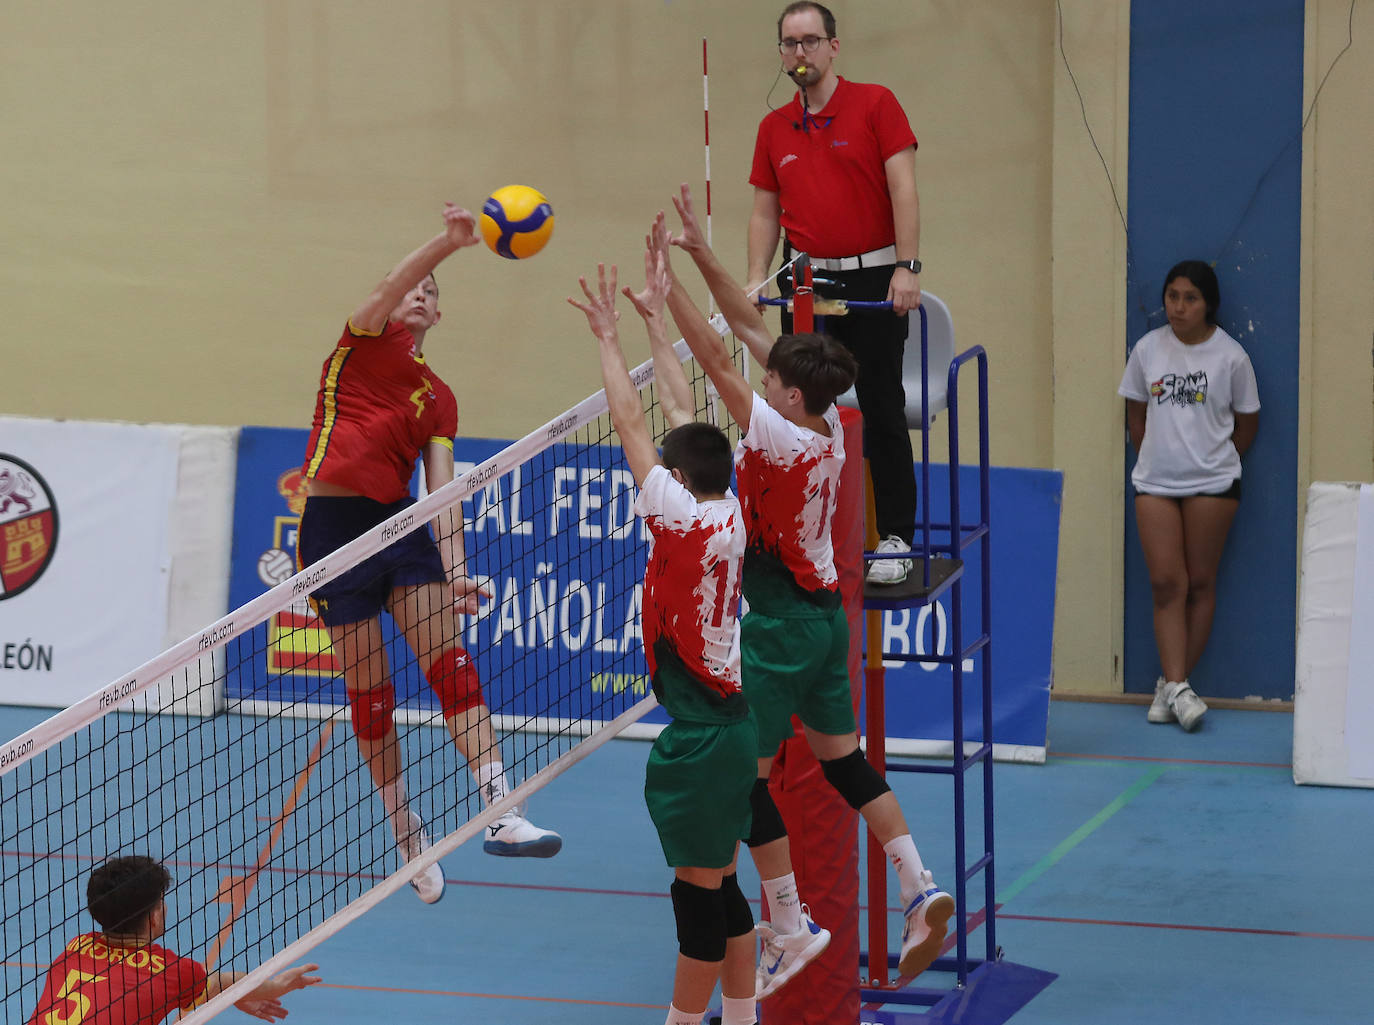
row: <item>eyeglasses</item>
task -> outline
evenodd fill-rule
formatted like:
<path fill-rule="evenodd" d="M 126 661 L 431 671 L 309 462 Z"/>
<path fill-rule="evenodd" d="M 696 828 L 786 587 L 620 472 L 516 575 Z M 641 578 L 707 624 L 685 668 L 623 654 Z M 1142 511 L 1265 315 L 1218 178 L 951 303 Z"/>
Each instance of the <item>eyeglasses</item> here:
<path fill-rule="evenodd" d="M 809 54 L 815 52 L 823 41 L 827 41 L 832 37 L 823 37 L 808 35 L 800 39 L 785 38 L 779 41 L 778 48 L 782 54 L 795 54 L 799 49 Z"/>

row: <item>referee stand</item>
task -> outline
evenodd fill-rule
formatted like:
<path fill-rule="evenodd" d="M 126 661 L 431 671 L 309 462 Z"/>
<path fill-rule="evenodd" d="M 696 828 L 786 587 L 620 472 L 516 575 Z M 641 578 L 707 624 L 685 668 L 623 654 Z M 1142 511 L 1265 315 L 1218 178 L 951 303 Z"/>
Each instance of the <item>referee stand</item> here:
<path fill-rule="evenodd" d="M 854 837 L 858 817 L 822 779 L 803 738 L 786 741 L 770 782 L 790 832 L 799 891 L 813 906 L 814 917 L 833 931 L 832 946 L 791 985 L 760 1005 L 763 1025 L 831 1025 L 861 1021 L 865 1025 L 1002 1024 L 1058 976 L 1004 960 L 996 939 L 990 589 L 990 488 L 987 354 L 980 345 L 953 355 L 953 331 L 947 308 L 936 296 L 924 296 L 919 313 L 919 364 L 909 337 L 906 373 L 908 426 L 921 432 L 920 503 L 917 537 L 909 556 L 915 563 L 904 583 L 872 586 L 865 582 L 867 564 L 876 545 L 872 489 L 865 467 L 862 504 L 866 514 L 868 554 L 855 556 L 842 509 L 861 507 L 855 486 L 848 501 L 836 502 L 835 555 L 851 623 L 851 676 L 858 701 L 858 661 L 862 650 L 863 730 L 868 760 L 878 772 L 928 772 L 951 777 L 953 792 L 955 934 L 919 982 L 946 981 L 943 987 L 913 985 L 911 979 L 893 976 L 899 956 L 889 949 L 887 855 L 866 829 L 859 843 L 866 843 L 868 950 L 856 952 L 848 933 L 858 931 L 857 899 L 844 908 L 848 894 L 857 890 L 857 854 L 849 838 L 838 851 L 833 836 Z M 885 659 L 950 664 L 952 677 L 953 740 L 950 761 L 890 762 L 885 755 Z M 882 651 L 884 611 L 928 606 L 948 595 L 950 642 L 942 655 Z M 978 495 L 972 522 L 966 523 L 959 478 L 959 372 L 977 367 Z M 815 308 L 841 314 L 845 307 L 890 309 L 890 303 L 817 300 L 810 262 L 801 254 L 794 263 L 793 330 L 813 330 Z M 948 410 L 949 522 L 933 522 L 930 507 L 930 427 L 936 413 Z M 964 617 L 965 551 L 979 545 L 978 620 L 976 631 L 966 638 Z M 980 771 L 982 834 L 970 861 L 967 806 L 970 772 Z M 980 740 L 965 741 L 964 698 L 975 693 L 981 697 Z M 970 913 L 968 884 L 982 877 L 982 907 Z M 982 956 L 970 956 L 969 931 L 983 930 Z M 856 623 L 861 609 L 865 622 L 862 649 Z M 973 673 L 963 666 L 977 654 Z"/>

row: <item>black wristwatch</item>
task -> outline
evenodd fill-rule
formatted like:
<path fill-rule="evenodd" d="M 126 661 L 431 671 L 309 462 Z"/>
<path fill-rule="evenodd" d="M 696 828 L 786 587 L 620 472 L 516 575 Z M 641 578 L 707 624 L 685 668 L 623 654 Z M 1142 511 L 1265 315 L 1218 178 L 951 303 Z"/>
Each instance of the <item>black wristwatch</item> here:
<path fill-rule="evenodd" d="M 900 260 L 896 261 L 895 266 L 905 268 L 917 274 L 921 273 L 922 267 L 922 262 L 918 259 Z"/>

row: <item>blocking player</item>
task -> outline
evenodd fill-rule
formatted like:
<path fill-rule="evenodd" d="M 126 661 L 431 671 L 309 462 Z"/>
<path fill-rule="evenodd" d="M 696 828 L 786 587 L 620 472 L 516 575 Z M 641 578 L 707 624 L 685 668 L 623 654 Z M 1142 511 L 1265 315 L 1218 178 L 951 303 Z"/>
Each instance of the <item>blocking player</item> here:
<path fill-rule="evenodd" d="M 324 363 L 304 466 L 308 495 L 300 524 L 298 549 L 302 566 L 311 564 L 414 502 L 407 489 L 417 457 L 423 457 L 427 486 L 433 491 L 454 479 L 453 439 L 458 421 L 454 394 L 427 363 L 421 346 L 441 317 L 433 269 L 450 254 L 479 242 L 474 214 L 449 202 L 443 212 L 444 230 L 402 259 L 349 318 L 334 349 Z M 440 702 L 446 726 L 472 772 L 487 806 L 502 800 L 510 789 L 475 666 L 461 645 L 455 610 L 476 613 L 479 597 L 491 596 L 467 571 L 460 506 L 432 520 L 435 536 L 419 528 L 311 594 L 342 661 L 354 733 L 377 789 L 402 858 L 411 861 L 431 844 L 422 819 L 408 804 L 394 715 L 395 700 L 379 616 L 384 609 L 393 617 Z M 483 850 L 502 856 L 551 857 L 561 849 L 561 838 L 511 810 L 490 824 Z M 442 870 L 436 862 L 411 883 L 423 901 L 437 903 L 446 889 Z"/>
<path fill-rule="evenodd" d="M 165 931 L 167 910 L 164 898 L 172 880 L 163 865 L 143 855 L 112 858 L 93 870 L 87 884 L 88 909 L 102 930 L 74 937 L 49 969 L 44 989 L 29 1025 L 156 1025 L 174 1011 L 186 1011 L 203 1004 L 243 977 L 243 973 L 208 971 L 201 963 L 154 943 Z M 321 982 L 319 977 L 306 974 L 318 970 L 318 964 L 305 964 L 289 969 L 256 987 L 233 1005 L 245 1013 L 268 1022 L 285 1018 L 288 1012 L 279 1000 L 284 994 Z"/>
<path fill-rule="evenodd" d="M 652 537 L 644 584 L 642 612 L 644 646 L 654 693 L 673 719 L 653 744 L 646 769 L 645 798 L 674 878 L 670 889 L 680 946 L 667 1025 L 698 1025 L 720 977 L 724 1025 L 755 1023 L 754 918 L 734 871 L 739 841 L 748 835 L 757 735 L 740 688 L 738 602 L 745 537 L 739 503 L 729 489 L 732 464 L 729 441 L 716 426 L 689 421 L 693 405 L 682 367 L 667 342 L 663 311 L 669 283 L 662 259 L 651 247 L 646 256 L 646 287 L 639 293 L 624 289 L 645 321 L 651 339 L 658 390 L 670 426 L 660 459 L 644 420 L 639 395 L 629 377 L 616 326 L 616 270 L 599 265 L 596 292 L 579 278 L 586 301 L 567 300 L 585 314 L 599 345 L 601 367 L 611 416 L 640 492 L 634 505 Z M 654 230 L 667 237 L 660 214 Z"/>
<path fill-rule="evenodd" d="M 797 896 L 785 826 L 766 786 L 778 745 L 792 735 L 791 716 L 797 714 L 828 782 L 860 813 L 896 868 L 905 911 L 899 970 L 904 977 L 920 974 L 935 960 L 955 905 L 923 865 L 894 794 L 860 751 L 848 677 L 849 635 L 833 560 L 831 524 L 844 454 L 835 397 L 851 386 L 856 370 L 853 357 L 836 341 L 817 334 L 786 334 L 774 341 L 757 307 L 726 271 L 707 244 L 694 214 L 690 192 L 685 184 L 673 199 L 683 230 L 670 241 L 691 255 L 732 330 L 764 369 L 764 396 L 756 394 L 734 364 L 722 341 L 675 278 L 668 306 L 694 355 L 744 433 L 736 454 L 737 479 L 748 535 L 743 592 L 750 608 L 742 621 L 742 680 L 759 728 L 758 776 L 753 789 L 753 827 L 747 843 L 762 877 L 771 915 L 758 928 L 764 942 L 758 970 L 759 997 L 770 995 L 819 954 L 827 940 Z"/>

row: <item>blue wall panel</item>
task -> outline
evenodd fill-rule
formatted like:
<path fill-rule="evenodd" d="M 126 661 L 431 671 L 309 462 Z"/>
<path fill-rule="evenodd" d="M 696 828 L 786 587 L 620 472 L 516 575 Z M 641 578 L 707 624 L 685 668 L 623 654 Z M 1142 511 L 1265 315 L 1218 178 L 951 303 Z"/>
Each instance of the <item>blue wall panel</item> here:
<path fill-rule="evenodd" d="M 1217 616 L 1209 647 L 1192 679 L 1203 695 L 1289 697 L 1293 694 L 1296 567 L 1298 360 L 1303 22 L 1303 0 L 1152 0 L 1131 4 L 1129 204 L 1130 256 L 1126 345 L 1165 322 L 1160 301 L 1164 273 L 1178 260 L 1195 257 L 1214 264 L 1223 293 L 1218 322 L 1248 350 L 1257 374 L 1262 405 L 1259 436 L 1243 466 L 1243 498 L 1220 570 Z M 1125 690 L 1152 691 L 1159 666 L 1153 638 L 1150 591 L 1131 503 L 1128 499 L 1125 535 Z M 1127 473 L 1135 459 L 1126 443 Z"/>

